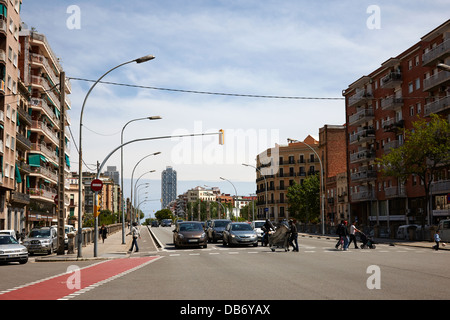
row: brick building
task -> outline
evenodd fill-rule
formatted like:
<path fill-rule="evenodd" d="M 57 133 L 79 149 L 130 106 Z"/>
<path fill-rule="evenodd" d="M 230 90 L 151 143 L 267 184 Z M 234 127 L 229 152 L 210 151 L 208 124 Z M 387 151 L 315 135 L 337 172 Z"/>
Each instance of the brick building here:
<path fill-rule="evenodd" d="M 380 158 L 391 150 L 403 144 L 404 138 L 404 129 L 412 129 L 412 123 L 420 117 L 426 117 L 433 113 L 438 113 L 448 120 L 450 111 L 449 97 L 450 73 L 437 67 L 438 63 L 450 64 L 450 19 L 421 38 L 421 40 L 398 55 L 383 62 L 379 68 L 355 81 L 342 92 L 346 102 L 347 142 L 347 173 L 350 201 L 350 220 L 356 219 L 364 225 L 379 225 L 385 228 L 386 232 L 391 234 L 397 225 L 408 223 L 417 223 L 425 200 L 423 188 L 414 176 L 404 183 L 393 178 L 382 178 L 375 165 L 375 159 Z M 435 221 L 437 217 L 446 217 L 450 212 L 446 196 L 450 191 L 448 168 L 443 170 L 439 177 L 434 177 L 433 210 L 430 214 L 429 220 Z"/>

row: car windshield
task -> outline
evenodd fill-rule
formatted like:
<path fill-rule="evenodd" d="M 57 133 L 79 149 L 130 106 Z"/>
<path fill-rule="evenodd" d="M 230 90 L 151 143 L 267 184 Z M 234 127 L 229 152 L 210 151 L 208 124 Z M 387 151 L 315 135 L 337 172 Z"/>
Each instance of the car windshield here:
<path fill-rule="evenodd" d="M 261 228 L 264 224 L 266 222 L 261 221 L 263 222 L 255 222 L 255 228 Z"/>
<path fill-rule="evenodd" d="M 6 235 L 0 235 L 0 245 L 16 244 L 18 243 L 12 236 Z"/>
<path fill-rule="evenodd" d="M 249 231 L 253 230 L 251 226 L 248 224 L 234 224 L 231 226 L 231 230 L 236 231 Z"/>
<path fill-rule="evenodd" d="M 188 224 L 181 224 L 180 227 L 180 231 L 199 231 L 203 230 L 203 228 L 201 224 L 195 223 L 190 223 Z"/>
<path fill-rule="evenodd" d="M 34 237 L 38 238 L 49 237 L 50 235 L 50 229 L 44 229 L 46 230 L 38 229 L 34 229 L 36 230 L 31 230 L 29 237 Z"/>
<path fill-rule="evenodd" d="M 225 227 L 231 222 L 227 221 L 216 221 L 214 224 L 215 227 Z"/>

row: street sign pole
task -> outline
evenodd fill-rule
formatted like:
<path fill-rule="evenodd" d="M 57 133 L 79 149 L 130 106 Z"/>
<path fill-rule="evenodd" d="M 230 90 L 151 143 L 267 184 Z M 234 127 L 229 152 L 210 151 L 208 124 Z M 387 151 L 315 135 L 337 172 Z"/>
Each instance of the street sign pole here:
<path fill-rule="evenodd" d="M 98 195 L 99 191 L 101 191 L 103 186 L 103 182 L 99 179 L 95 179 L 91 181 L 91 189 L 94 193 L 94 216 L 95 220 L 94 229 L 94 257 L 97 257 L 98 237 L 98 217 L 100 212 L 98 202 Z M 97 175 L 99 174 L 98 172 Z"/>

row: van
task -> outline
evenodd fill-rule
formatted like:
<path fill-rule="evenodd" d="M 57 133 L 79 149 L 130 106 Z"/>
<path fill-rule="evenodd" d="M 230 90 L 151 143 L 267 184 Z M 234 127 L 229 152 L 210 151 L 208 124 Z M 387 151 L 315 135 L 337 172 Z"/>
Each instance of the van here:
<path fill-rule="evenodd" d="M 407 225 L 402 225 L 397 229 L 396 236 L 397 239 L 406 240 L 415 240 L 413 239 L 409 239 L 409 230 L 413 230 L 415 232 L 420 226 L 416 224 L 411 224 Z"/>
<path fill-rule="evenodd" d="M 440 231 L 440 237 L 442 241 L 450 242 L 450 219 L 446 219 L 448 220 L 444 220 L 440 221 L 438 228 Z"/>

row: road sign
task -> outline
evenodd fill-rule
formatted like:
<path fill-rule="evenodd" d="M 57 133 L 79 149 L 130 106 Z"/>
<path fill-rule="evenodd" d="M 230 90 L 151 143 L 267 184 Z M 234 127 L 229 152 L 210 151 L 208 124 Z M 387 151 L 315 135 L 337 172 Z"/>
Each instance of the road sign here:
<path fill-rule="evenodd" d="M 93 181 L 92 179 L 91 186 L 91 190 L 95 192 L 97 192 L 101 190 L 103 186 L 103 182 L 99 179 L 94 179 Z"/>

